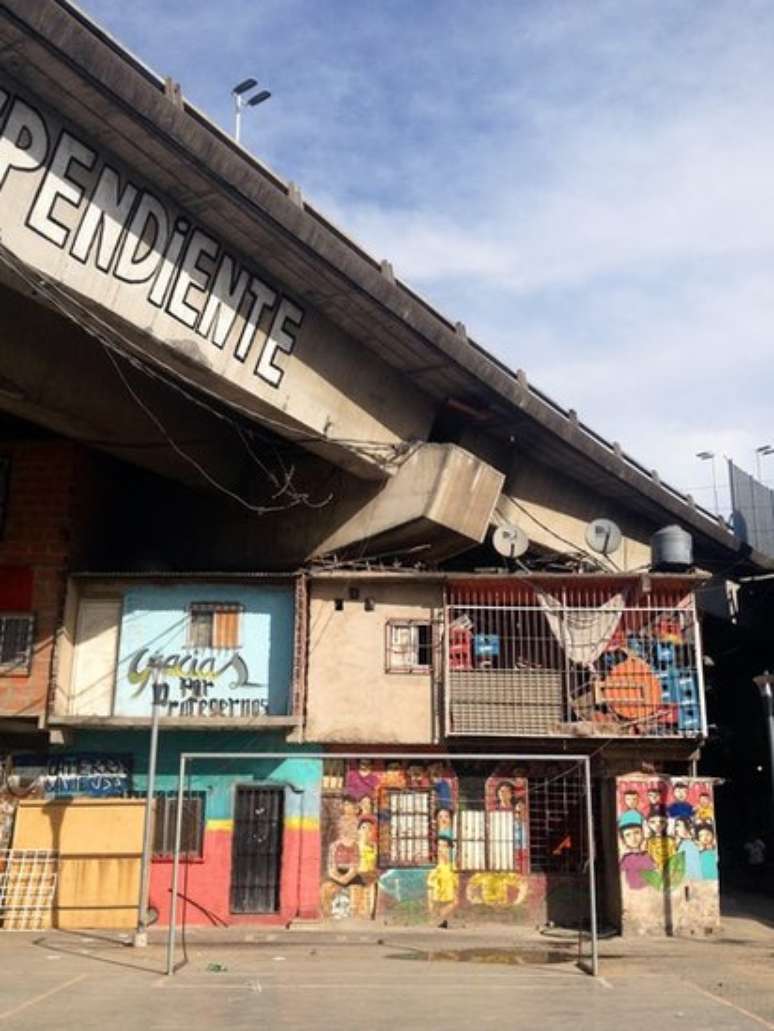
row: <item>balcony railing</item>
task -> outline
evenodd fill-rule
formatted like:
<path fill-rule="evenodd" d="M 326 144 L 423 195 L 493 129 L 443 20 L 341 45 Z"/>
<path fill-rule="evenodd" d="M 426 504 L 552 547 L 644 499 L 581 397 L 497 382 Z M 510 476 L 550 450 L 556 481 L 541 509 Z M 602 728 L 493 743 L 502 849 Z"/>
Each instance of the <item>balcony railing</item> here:
<path fill-rule="evenodd" d="M 470 581 L 450 584 L 446 604 L 445 667 L 447 734 L 473 736 L 602 736 L 699 737 L 705 730 L 699 630 L 691 584 L 678 578 L 578 577 L 564 579 L 531 577 L 492 581 Z"/>

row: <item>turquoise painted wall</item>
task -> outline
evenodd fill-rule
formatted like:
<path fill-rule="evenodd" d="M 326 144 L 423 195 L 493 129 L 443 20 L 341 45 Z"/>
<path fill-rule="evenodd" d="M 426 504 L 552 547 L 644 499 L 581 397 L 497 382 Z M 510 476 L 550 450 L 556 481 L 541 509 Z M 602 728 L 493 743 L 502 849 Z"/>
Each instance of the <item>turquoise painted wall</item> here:
<path fill-rule="evenodd" d="M 146 585 L 129 588 L 124 595 L 115 696 L 115 714 L 119 716 L 148 716 L 151 702 L 152 676 L 148 663 L 151 657 L 158 654 L 167 667 L 160 678 L 170 686 L 166 716 L 211 716 L 283 715 L 289 712 L 293 649 L 294 599 L 292 587 L 268 585 L 258 586 L 188 583 L 175 585 Z M 240 647 L 233 649 L 192 648 L 188 643 L 190 604 L 205 602 L 242 605 Z M 260 711 L 243 712 L 242 703 L 253 703 Z"/>
<path fill-rule="evenodd" d="M 196 760 L 187 779 L 187 790 L 207 792 L 205 820 L 224 820 L 233 818 L 233 789 L 235 784 L 266 781 L 290 785 L 298 790 L 287 790 L 285 796 L 285 816 L 313 822 L 318 819 L 322 773 L 322 761 L 303 758 L 304 751 L 315 751 L 312 746 L 298 747 L 298 757 L 279 759 Z M 173 792 L 177 787 L 180 752 L 185 751 L 294 751 L 281 734 L 246 732 L 160 730 L 156 790 Z M 144 791 L 147 786 L 149 731 L 100 730 L 75 732 L 75 741 L 67 747 L 67 752 L 98 752 L 108 755 L 131 755 L 133 766 L 132 786 L 134 791 Z"/>

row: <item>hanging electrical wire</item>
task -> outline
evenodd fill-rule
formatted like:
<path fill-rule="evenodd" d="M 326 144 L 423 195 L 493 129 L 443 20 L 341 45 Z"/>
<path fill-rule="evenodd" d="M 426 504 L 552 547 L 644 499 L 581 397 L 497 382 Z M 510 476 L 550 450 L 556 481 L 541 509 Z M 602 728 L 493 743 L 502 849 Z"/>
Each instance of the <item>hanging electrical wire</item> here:
<path fill-rule="evenodd" d="M 139 347 L 123 333 L 48 277 L 33 271 L 0 242 L 0 261 L 36 293 L 40 294 L 60 313 L 107 348 L 119 353 L 149 377 L 157 379 L 168 387 L 222 419 L 229 421 L 226 416 L 180 385 L 181 381 L 192 389 L 210 396 L 221 402 L 217 393 L 187 376 L 178 368 L 173 368 L 155 355 L 153 361 L 172 378 L 164 377 L 134 355 Z M 413 452 L 418 442 L 402 441 L 391 442 L 305 433 L 283 421 L 256 412 L 230 398 L 227 406 L 254 421 L 258 418 L 263 423 L 276 429 L 296 444 L 321 444 L 342 446 L 386 467 L 401 463 Z"/>
<path fill-rule="evenodd" d="M 606 572 L 610 570 L 602 564 L 597 556 L 592 554 L 561 535 L 539 519 L 524 505 L 516 499 L 509 495 L 509 500 L 521 511 L 525 514 L 538 526 L 553 537 L 566 545 L 571 549 L 573 554 L 582 556 L 586 559 L 594 562 L 596 566 Z M 605 556 L 615 572 L 622 572 L 618 566 L 610 556 Z"/>

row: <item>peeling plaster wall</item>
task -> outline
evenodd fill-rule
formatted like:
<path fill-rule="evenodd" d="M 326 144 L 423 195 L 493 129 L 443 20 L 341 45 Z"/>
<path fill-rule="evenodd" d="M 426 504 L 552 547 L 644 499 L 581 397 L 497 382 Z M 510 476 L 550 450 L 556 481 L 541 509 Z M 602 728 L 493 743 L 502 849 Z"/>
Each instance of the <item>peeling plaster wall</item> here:
<path fill-rule="evenodd" d="M 632 935 L 710 935 L 719 928 L 718 850 L 712 779 L 630 774 L 616 779 L 616 801 L 618 840 L 618 860 L 622 906 L 622 933 Z"/>

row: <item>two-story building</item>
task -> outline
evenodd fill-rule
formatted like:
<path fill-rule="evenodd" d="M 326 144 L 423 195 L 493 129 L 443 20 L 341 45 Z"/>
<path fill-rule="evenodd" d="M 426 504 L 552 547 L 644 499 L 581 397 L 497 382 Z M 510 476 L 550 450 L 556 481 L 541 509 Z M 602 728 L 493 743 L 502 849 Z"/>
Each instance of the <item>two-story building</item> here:
<path fill-rule="evenodd" d="M 560 919 L 593 847 L 582 818 L 587 796 L 561 756 L 591 755 L 601 903 L 611 922 L 636 928 L 712 928 L 717 920 L 716 829 L 710 780 L 694 776 L 707 726 L 697 602 L 707 586 L 692 570 L 722 579 L 770 567 L 718 520 L 486 352 L 460 323 L 432 309 L 397 278 L 390 263 L 367 254 L 307 202 L 299 189 L 266 168 L 66 0 L 7 0 L 0 16 L 0 334 L 0 728 L 4 848 L 22 847 L 19 795 L 41 793 L 45 800 L 129 798 L 145 789 L 153 684 L 163 703 L 150 901 L 163 923 L 168 912 L 178 755 L 184 750 L 214 754 L 193 767 L 183 814 L 184 919 L 203 923 L 348 917 L 442 922 L 463 911 L 472 918 Z M 691 535 L 695 557 L 676 572 L 651 569 L 650 538 L 669 523 Z M 88 861 L 133 862 L 111 914 L 130 926 L 138 856 L 130 850 Z M 79 834 L 53 833 L 45 846 L 76 869 Z M 589 524 L 603 516 L 621 531 L 615 546 L 589 544 Z M 510 559 L 492 549 L 497 528 L 523 536 L 525 546 Z M 95 920 L 98 907 L 80 899 L 79 921 Z M 80 820 L 100 819 L 100 805 L 82 803 Z M 280 758 L 240 758 L 240 753 L 279 753 Z"/>

